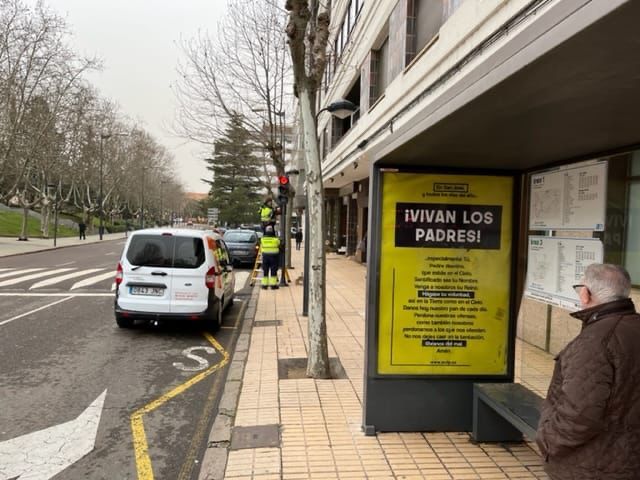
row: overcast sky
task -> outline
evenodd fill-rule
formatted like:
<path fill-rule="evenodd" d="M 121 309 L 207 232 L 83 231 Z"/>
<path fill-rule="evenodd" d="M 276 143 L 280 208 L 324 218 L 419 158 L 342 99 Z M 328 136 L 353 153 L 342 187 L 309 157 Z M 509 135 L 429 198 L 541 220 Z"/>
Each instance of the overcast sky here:
<path fill-rule="evenodd" d="M 136 120 L 174 155 L 181 179 L 187 191 L 208 192 L 208 187 L 199 180 L 207 174 L 202 146 L 173 137 L 166 129 L 173 121 L 176 102 L 170 87 L 175 82 L 177 61 L 180 55 L 178 44 L 181 37 L 188 38 L 195 36 L 199 30 L 213 32 L 225 8 L 226 0 L 45 0 L 49 6 L 67 19 L 73 34 L 73 46 L 81 54 L 98 56 L 104 61 L 103 71 L 91 74 L 87 77 L 103 96 L 116 101 L 124 114 Z"/>

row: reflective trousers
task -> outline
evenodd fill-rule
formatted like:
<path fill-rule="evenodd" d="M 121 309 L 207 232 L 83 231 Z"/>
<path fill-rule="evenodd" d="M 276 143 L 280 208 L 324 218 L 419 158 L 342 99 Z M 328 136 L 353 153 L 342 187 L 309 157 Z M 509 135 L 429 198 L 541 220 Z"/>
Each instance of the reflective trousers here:
<path fill-rule="evenodd" d="M 279 263 L 280 254 L 266 254 L 262 253 L 262 264 L 263 274 L 261 282 L 262 286 L 274 286 L 278 284 L 278 279 L 277 274 Z"/>

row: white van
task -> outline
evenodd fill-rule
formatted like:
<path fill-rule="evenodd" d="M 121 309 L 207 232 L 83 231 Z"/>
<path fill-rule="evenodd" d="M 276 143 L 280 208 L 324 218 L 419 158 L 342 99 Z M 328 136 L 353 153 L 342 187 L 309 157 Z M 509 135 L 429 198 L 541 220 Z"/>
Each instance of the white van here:
<path fill-rule="evenodd" d="M 229 254 L 222 238 L 215 232 L 187 229 L 158 228 L 135 231 L 129 236 L 117 267 L 116 282 L 115 317 L 119 328 L 131 328 L 135 320 L 159 321 L 164 320 L 205 321 L 210 329 L 217 330 L 222 325 L 222 313 L 233 301 L 235 280 Z"/>

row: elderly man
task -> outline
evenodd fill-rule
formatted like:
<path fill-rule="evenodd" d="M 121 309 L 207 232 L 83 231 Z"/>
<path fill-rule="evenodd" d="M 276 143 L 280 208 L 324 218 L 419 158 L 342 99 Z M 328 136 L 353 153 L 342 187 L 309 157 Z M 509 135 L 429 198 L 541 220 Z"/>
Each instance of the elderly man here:
<path fill-rule="evenodd" d="M 633 302 L 628 298 L 631 284 L 629 274 L 624 268 L 609 264 L 592 264 L 585 270 L 583 280 L 574 287 L 579 296 L 583 309 L 571 315 L 583 322 L 582 332 L 563 349 L 557 357 L 553 375 L 540 420 L 536 440 L 546 461 L 545 470 L 553 480 L 628 480 L 640 478 L 640 315 L 636 313 Z"/>

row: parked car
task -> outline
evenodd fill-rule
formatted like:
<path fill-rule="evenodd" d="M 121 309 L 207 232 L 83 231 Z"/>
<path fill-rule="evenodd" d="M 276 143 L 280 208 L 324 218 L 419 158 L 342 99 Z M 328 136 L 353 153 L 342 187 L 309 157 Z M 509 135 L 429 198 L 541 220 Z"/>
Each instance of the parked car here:
<path fill-rule="evenodd" d="M 229 250 L 231 260 L 234 265 L 238 265 L 243 263 L 248 264 L 252 264 L 255 262 L 259 248 L 259 238 L 255 231 L 246 229 L 237 229 L 233 230 L 227 230 L 224 235 L 223 238 Z"/>
<path fill-rule="evenodd" d="M 116 282 L 115 315 L 118 326 L 122 328 L 132 327 L 135 320 L 158 321 L 172 320 L 177 321 L 201 320 L 213 330 L 219 329 L 222 323 L 223 311 L 233 303 L 235 279 L 227 248 L 221 237 L 214 232 L 189 229 L 158 228 L 135 231 L 129 236 L 117 267 Z"/>

